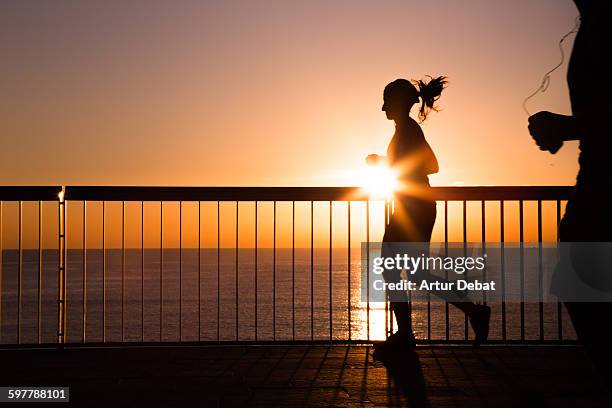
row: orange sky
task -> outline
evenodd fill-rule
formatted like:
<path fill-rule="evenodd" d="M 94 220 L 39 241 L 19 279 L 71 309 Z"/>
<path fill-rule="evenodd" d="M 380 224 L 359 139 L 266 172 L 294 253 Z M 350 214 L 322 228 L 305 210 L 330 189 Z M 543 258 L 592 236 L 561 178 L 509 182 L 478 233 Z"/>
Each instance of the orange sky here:
<path fill-rule="evenodd" d="M 450 84 L 440 100 L 441 112 L 432 114 L 422 128 L 440 161 L 440 173 L 431 177 L 433 185 L 572 185 L 577 169 L 577 147 L 571 143 L 554 156 L 539 151 L 529 137 L 521 101 L 538 85 L 543 73 L 558 62 L 557 40 L 573 26 L 576 11 L 571 0 L 525 1 L 321 1 L 299 2 L 155 1 L 43 2 L 24 0 L 0 4 L 1 87 L 4 95 L 0 103 L 0 185 L 72 184 L 77 185 L 318 186 L 359 184 L 355 176 L 369 153 L 383 153 L 394 129 L 380 110 L 384 85 L 397 77 L 420 78 L 427 74 L 449 76 Z M 564 67 L 553 76 L 549 91 L 530 102 L 532 112 L 542 109 L 570 113 Z"/>
<path fill-rule="evenodd" d="M 556 157 L 539 151 L 528 137 L 521 100 L 539 84 L 542 73 L 558 61 L 557 40 L 572 27 L 576 11 L 571 1 L 387 1 L 237 2 L 215 1 L 106 1 L 79 3 L 58 0 L 52 3 L 24 0 L 0 5 L 1 86 L 3 90 L 0 113 L 0 184 L 203 185 L 344 185 L 356 183 L 353 174 L 368 153 L 384 151 L 394 128 L 380 111 L 383 86 L 394 78 L 444 74 L 452 81 L 439 102 L 444 111 L 433 115 L 423 128 L 439 159 L 441 172 L 431 178 L 434 185 L 573 184 L 576 168 L 576 146 L 567 146 Z M 554 75 L 549 93 L 537 97 L 530 106 L 568 113 L 565 67 Z"/>

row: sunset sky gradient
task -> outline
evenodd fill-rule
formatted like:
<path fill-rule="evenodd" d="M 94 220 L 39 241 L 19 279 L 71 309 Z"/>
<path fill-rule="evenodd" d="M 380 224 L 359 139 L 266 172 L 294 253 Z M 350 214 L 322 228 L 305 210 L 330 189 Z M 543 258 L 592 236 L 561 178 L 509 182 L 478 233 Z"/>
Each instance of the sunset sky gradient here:
<path fill-rule="evenodd" d="M 420 78 L 428 74 L 449 76 L 450 85 L 440 100 L 441 112 L 430 116 L 423 129 L 440 162 L 440 173 L 432 177 L 433 185 L 573 185 L 576 169 L 577 147 L 571 143 L 554 156 L 539 151 L 528 135 L 522 100 L 538 86 L 543 73 L 559 61 L 558 39 L 572 27 L 577 12 L 571 0 L 522 1 L 241 1 L 42 1 L 20 0 L 0 4 L 0 87 L 4 92 L 0 107 L 0 185 L 37 185 L 48 184 L 105 185 L 283 186 L 356 185 L 355 175 L 368 153 L 383 153 L 394 129 L 381 111 L 383 86 L 397 77 Z M 564 67 L 553 76 L 549 91 L 530 102 L 532 113 L 540 109 L 569 113 Z"/>

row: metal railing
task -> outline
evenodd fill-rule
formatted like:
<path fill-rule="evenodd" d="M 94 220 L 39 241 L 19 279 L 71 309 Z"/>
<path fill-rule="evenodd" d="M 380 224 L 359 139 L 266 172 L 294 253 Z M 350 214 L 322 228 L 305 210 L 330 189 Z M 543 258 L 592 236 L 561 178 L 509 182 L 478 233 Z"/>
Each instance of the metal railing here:
<path fill-rule="evenodd" d="M 0 342 L 4 345 L 37 344 L 195 342 L 370 342 L 393 330 L 393 320 L 388 308 L 359 301 L 359 255 L 353 235 L 359 229 L 361 242 L 369 243 L 374 206 L 380 215 L 378 232 L 383 230 L 393 206 L 389 202 L 372 201 L 360 188 L 342 187 L 64 187 L 46 187 L 0 187 Z M 508 224 L 505 213 L 508 201 L 518 206 L 518 241 L 525 242 L 525 204 L 532 201 L 536 207 L 535 229 L 538 243 L 543 241 L 543 203 L 553 203 L 555 223 L 560 221 L 562 205 L 570 196 L 572 187 L 433 187 L 433 197 L 443 209 L 443 222 L 439 223 L 444 242 L 451 240 L 449 229 L 459 225 L 463 242 L 468 242 L 468 206 L 480 207 L 480 240 L 486 243 L 489 208 L 498 207 L 498 241 L 504 243 Z M 559 303 L 547 311 L 545 303 L 508 305 L 503 299 L 495 308 L 493 318 L 500 332 L 491 342 L 512 343 L 573 341 L 567 318 Z M 420 316 L 420 342 L 466 342 L 470 340 L 467 318 L 453 316 L 447 303 L 437 312 L 428 297 Z M 37 207 L 37 237 L 30 233 L 28 248 L 24 248 L 24 220 L 23 207 Z M 166 226 L 164 208 L 173 202 L 175 223 Z M 271 211 L 272 225 L 262 231 L 262 207 Z M 296 221 L 306 224 L 299 239 L 309 245 L 296 247 Z M 449 207 L 455 202 L 460 206 L 461 222 L 449 217 Z M 346 238 L 343 244 L 337 244 L 335 224 L 341 222 Z M 165 228 L 178 228 L 178 235 L 167 245 Z M 259 246 L 260 236 L 272 233 L 271 246 Z M 325 245 L 315 244 L 315 235 L 325 230 Z M 17 217 L 6 224 L 10 206 L 16 207 Z M 252 244 L 240 244 L 244 234 L 253 234 Z M 138 232 L 131 242 L 140 241 L 138 245 L 126 245 L 126 236 Z M 17 234 L 6 249 L 1 238 Z M 285 246 L 279 245 L 279 229 L 285 230 Z M 320 215 L 329 228 L 319 226 L 315 216 Z M 518 330 L 510 331 L 511 319 L 518 320 Z M 109 220 L 112 205 L 119 220 Z M 188 231 L 193 245 L 183 245 Z M 144 243 L 158 238 L 157 248 Z M 134 214 L 126 223 L 126 207 Z M 282 206 L 286 215 L 282 218 L 276 211 Z M 356 213 L 360 215 L 360 228 L 356 228 Z M 155 212 L 155 229 L 149 219 Z M 221 215 L 233 213 L 230 222 Z M 338 210 L 347 218 L 338 221 Z M 231 239 L 221 239 L 231 230 Z M 98 244 L 89 244 L 95 234 Z M 168 299 L 168 291 L 173 292 L 175 299 Z M 295 216 L 298 205 L 303 216 Z M 525 278 L 521 269 L 521 291 Z M 56 217 L 43 217 L 48 211 Z M 234 242 L 226 247 L 221 241 Z"/>

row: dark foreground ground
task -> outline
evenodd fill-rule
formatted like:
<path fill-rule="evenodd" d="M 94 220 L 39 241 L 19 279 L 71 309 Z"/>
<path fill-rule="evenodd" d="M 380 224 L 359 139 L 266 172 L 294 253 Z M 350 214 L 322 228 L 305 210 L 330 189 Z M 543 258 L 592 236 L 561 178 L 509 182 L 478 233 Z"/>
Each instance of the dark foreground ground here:
<path fill-rule="evenodd" d="M 201 346 L 197 347 L 103 348 L 80 348 L 62 350 L 0 350 L 1 386 L 32 385 L 70 385 L 71 406 L 96 407 L 211 406 L 278 406 L 357 407 L 390 406 L 475 407 L 538 406 L 549 407 L 592 406 L 612 407 L 612 399 L 604 390 L 590 364 L 578 346 L 488 346 L 475 349 L 470 347 L 422 347 L 414 354 L 407 354 L 389 369 L 371 360 L 371 346 Z"/>

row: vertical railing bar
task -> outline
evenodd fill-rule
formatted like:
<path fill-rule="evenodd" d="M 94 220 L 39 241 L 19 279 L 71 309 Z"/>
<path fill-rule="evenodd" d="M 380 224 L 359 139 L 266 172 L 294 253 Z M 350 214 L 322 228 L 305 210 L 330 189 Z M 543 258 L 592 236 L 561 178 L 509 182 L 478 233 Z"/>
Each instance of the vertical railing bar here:
<path fill-rule="evenodd" d="M 449 237 L 448 220 L 448 201 L 444 199 L 444 229 L 445 251 L 445 257 L 449 256 L 448 255 L 448 241 Z M 450 322 L 449 309 L 449 305 L 448 301 L 445 301 L 445 339 L 447 342 L 450 341 Z M 446 279 L 448 279 L 448 271 L 445 271 Z"/>
<path fill-rule="evenodd" d="M 198 276 L 197 282 L 198 286 L 198 341 L 201 341 L 201 201 L 198 200 L 198 208 L 197 206 L 198 214 L 197 220 L 198 224 L 198 239 L 197 243 L 198 249 L 198 256 L 197 258 L 198 266 L 197 270 Z"/>
<path fill-rule="evenodd" d="M 235 245 L 236 245 L 235 254 L 235 338 L 237 342 L 239 338 L 239 281 L 238 277 L 239 271 L 239 214 L 239 203 L 240 202 L 236 201 L 236 219 L 235 236 L 236 240 Z"/>
<path fill-rule="evenodd" d="M 370 202 L 369 197 L 366 201 L 366 263 L 367 261 L 366 268 L 366 304 L 367 336 L 367 340 L 370 341 L 370 267 L 369 269 L 370 259 L 370 223 L 369 217 L 370 211 Z"/>
<path fill-rule="evenodd" d="M 539 334 L 541 342 L 544 338 L 544 319 L 543 300 L 542 296 L 543 290 L 542 261 L 542 200 L 538 200 L 537 204 L 538 216 L 538 279 L 539 283 L 538 287 L 539 309 Z"/>
<path fill-rule="evenodd" d="M 350 199 L 347 203 L 347 242 L 347 264 L 348 272 L 347 276 L 348 282 L 348 334 L 349 342 L 352 338 L 351 321 L 351 203 Z"/>
<path fill-rule="evenodd" d="M 313 201 L 310 201 L 311 217 L 310 219 L 311 223 L 311 232 L 310 236 L 311 240 L 310 251 L 310 268 L 311 266 L 310 275 L 310 282 L 311 312 L 311 340 L 315 339 L 314 338 L 314 205 Z"/>
<path fill-rule="evenodd" d="M 505 240 L 505 228 L 504 201 L 500 199 L 500 232 L 501 254 L 501 278 L 502 300 L 501 308 L 502 316 L 502 338 L 505 342 L 507 336 L 506 313 L 505 288 L 505 248 L 504 244 Z"/>
<path fill-rule="evenodd" d="M 220 341 L 220 201 L 217 201 L 217 341 Z"/>
<path fill-rule="evenodd" d="M 519 230 L 520 252 L 520 337 L 521 341 L 525 341 L 525 298 L 524 296 L 525 292 L 524 269 L 524 201 L 519 199 Z"/>
<path fill-rule="evenodd" d="M 121 342 L 124 342 L 125 334 L 125 324 L 124 320 L 125 312 L 124 314 L 125 304 L 125 201 L 122 201 L 122 227 L 121 250 L 121 254 L 122 258 L 121 265 Z"/>
<path fill-rule="evenodd" d="M 103 311 L 102 322 L 103 342 L 106 342 L 106 256 L 105 233 L 105 201 L 102 201 L 102 293 Z"/>
<path fill-rule="evenodd" d="M 427 302 L 426 300 L 427 314 L 427 340 L 431 340 L 432 333 L 431 326 L 432 319 L 431 318 L 431 296 L 430 291 L 427 291 L 426 296 Z"/>
<path fill-rule="evenodd" d="M 255 235 L 254 239 L 255 243 L 255 250 L 254 254 L 255 258 L 254 273 L 254 285 L 255 319 L 254 325 L 255 327 L 255 341 L 259 340 L 258 339 L 258 201 L 255 201 Z"/>
<path fill-rule="evenodd" d="M 329 201 L 329 214 L 330 218 L 329 227 L 329 320 L 329 340 L 331 341 L 333 337 L 333 311 L 332 286 L 333 282 L 332 273 L 332 221 L 332 201 Z"/>
<path fill-rule="evenodd" d="M 83 302 L 82 306 L 83 320 L 83 331 L 82 335 L 84 344 L 86 342 L 87 318 L 87 309 L 86 305 L 87 299 L 86 293 L 87 287 L 87 250 L 86 227 L 86 214 L 87 202 L 85 199 L 83 202 L 83 255 L 82 253 L 83 263 L 82 294 Z"/>
<path fill-rule="evenodd" d="M 390 217 L 392 216 L 394 209 L 394 201 L 392 200 L 388 202 L 387 211 L 387 224 L 391 223 Z M 394 315 L 392 311 L 390 309 L 389 318 L 389 334 L 392 334 L 394 331 Z M 408 292 L 408 298 L 409 308 L 411 312 L 411 314 L 410 318 L 412 321 L 412 303 L 411 292 Z"/>
<path fill-rule="evenodd" d="M 163 201 L 160 201 L 160 267 L 159 272 L 160 282 L 159 305 L 159 325 L 160 323 L 159 332 L 160 342 L 164 341 L 163 340 L 163 268 L 164 257 L 163 254 Z"/>
<path fill-rule="evenodd" d="M 408 302 L 410 313 L 410 319 L 412 323 L 413 314 L 413 310 L 414 310 L 412 303 L 412 291 L 408 291 Z M 391 204 L 390 216 L 394 213 L 395 209 L 395 201 L 393 200 L 392 199 Z M 392 321 L 391 322 L 391 330 L 393 333 L 393 313 L 391 316 Z"/>
<path fill-rule="evenodd" d="M 182 340 L 182 201 L 179 201 L 179 342 L 183 341 Z"/>
<path fill-rule="evenodd" d="M 273 280 L 273 323 L 273 340 L 276 340 L 276 200 L 273 203 Z"/>
<path fill-rule="evenodd" d="M 296 338 L 295 333 L 295 201 L 292 201 L 292 278 L 291 276 L 292 284 L 292 339 L 294 342 Z"/>
<path fill-rule="evenodd" d="M 42 341 L 42 291 L 43 269 L 43 262 L 42 258 L 43 254 L 42 245 L 42 235 L 43 231 L 42 226 L 43 213 L 42 208 L 42 201 L 39 200 L 38 203 L 38 294 L 37 292 L 38 300 L 37 321 L 38 341 L 39 345 Z M 1 244 L 0 246 L 0 252 L 2 251 Z M 1 272 L 0 274 L 0 279 L 2 279 Z M 1 222 L 0 224 L 0 232 L 1 230 Z M 1 262 L 1 256 L 0 258 L 0 264 Z"/>
<path fill-rule="evenodd" d="M 59 192 L 58 199 L 58 240 L 58 249 L 57 253 L 58 269 L 58 278 L 57 282 L 58 286 L 57 295 L 57 343 L 59 348 L 63 342 L 63 337 L 61 317 L 62 313 L 61 309 L 63 306 L 63 299 L 61 291 L 61 282 L 63 270 L 62 249 L 62 244 L 63 236 L 61 224 L 62 222 L 63 196 Z M 2 235 L 2 231 L 0 228 L 0 236 Z M 0 206 L 0 215 L 2 212 Z M 0 264 L 2 263 L 0 258 Z M 0 331 L 0 337 L 1 335 L 1 329 Z"/>
<path fill-rule="evenodd" d="M 462 234 L 463 232 L 463 244 L 464 256 L 467 256 L 467 207 L 466 200 L 462 200 L 462 211 L 463 229 Z M 464 340 L 468 340 L 469 335 L 468 328 L 468 315 L 464 313 Z M 466 270 L 464 277 L 467 279 L 468 274 Z"/>
<path fill-rule="evenodd" d="M 17 317 L 18 317 L 17 328 L 17 343 L 21 344 L 22 335 L 21 324 L 21 320 L 22 312 L 21 308 L 22 290 L 22 280 L 23 282 L 22 271 L 23 267 L 22 266 L 22 201 L 19 201 L 18 206 L 18 282 L 17 305 L 18 312 Z"/>
<path fill-rule="evenodd" d="M 0 344 L 2 344 L 2 307 L 3 279 L 3 256 L 4 252 L 3 245 L 3 202 L 4 201 L 0 200 Z"/>
<path fill-rule="evenodd" d="M 557 318 L 558 334 L 558 338 L 560 341 L 563 340 L 563 326 L 562 311 L 562 307 L 561 302 L 557 301 Z M 560 242 L 559 233 L 559 227 L 561 216 L 561 204 L 560 200 L 556 200 L 556 214 L 557 236 L 557 249 L 559 246 L 559 240 Z"/>
<path fill-rule="evenodd" d="M 385 287 L 385 338 L 391 334 L 389 326 L 389 320 L 390 318 L 392 322 L 393 317 L 389 317 L 389 311 L 390 307 L 389 302 L 387 289 Z M 386 230 L 389 220 L 388 208 L 389 204 L 387 200 L 385 200 L 384 205 L 384 226 Z"/>
<path fill-rule="evenodd" d="M 486 252 L 486 204 L 485 200 L 481 200 L 481 229 L 482 253 L 485 254 Z M 487 282 L 487 271 L 486 266 L 483 270 L 483 281 Z M 483 304 L 486 305 L 487 303 L 486 291 L 483 291 Z"/>
<path fill-rule="evenodd" d="M 144 342 L 144 325 L 145 327 L 144 320 L 144 260 L 145 256 L 144 255 L 145 251 L 144 246 L 144 221 L 145 223 L 144 214 L 144 201 L 141 201 L 141 342 Z"/>

